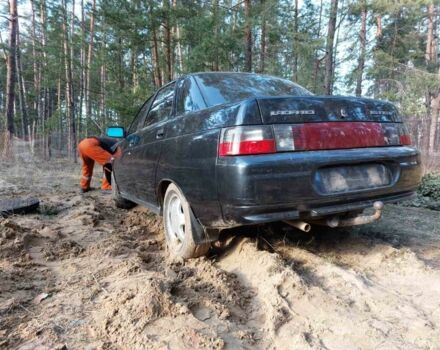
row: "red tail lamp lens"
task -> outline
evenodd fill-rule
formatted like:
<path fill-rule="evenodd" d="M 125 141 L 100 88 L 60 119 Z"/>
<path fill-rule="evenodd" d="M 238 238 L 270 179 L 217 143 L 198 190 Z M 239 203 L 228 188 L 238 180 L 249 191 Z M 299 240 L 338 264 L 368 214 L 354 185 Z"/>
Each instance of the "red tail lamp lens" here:
<path fill-rule="evenodd" d="M 411 145 L 412 143 L 410 135 L 406 134 L 402 135 L 400 135 L 400 144 L 403 145 Z"/>
<path fill-rule="evenodd" d="M 223 129 L 222 132 L 219 148 L 219 156 L 249 155 L 256 154 L 276 153 L 276 147 L 271 126 L 242 126 L 240 127 L 234 127 Z"/>
<path fill-rule="evenodd" d="M 410 136 L 408 130 L 404 124 L 400 124 L 399 133 L 400 137 L 399 137 L 401 146 L 402 145 L 411 145 L 412 143 L 411 137 Z"/>

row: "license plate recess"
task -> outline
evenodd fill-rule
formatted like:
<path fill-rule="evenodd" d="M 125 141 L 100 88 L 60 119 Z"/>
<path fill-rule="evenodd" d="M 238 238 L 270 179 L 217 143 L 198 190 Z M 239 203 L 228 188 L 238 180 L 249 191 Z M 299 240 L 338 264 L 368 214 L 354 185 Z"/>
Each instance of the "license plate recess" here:
<path fill-rule="evenodd" d="M 374 189 L 387 186 L 391 184 L 393 178 L 392 173 L 387 165 L 379 163 L 368 163 L 370 164 L 347 165 L 321 168 L 316 171 L 314 177 L 314 184 L 317 191 L 323 194 L 332 194 L 359 191 L 369 189 Z"/>

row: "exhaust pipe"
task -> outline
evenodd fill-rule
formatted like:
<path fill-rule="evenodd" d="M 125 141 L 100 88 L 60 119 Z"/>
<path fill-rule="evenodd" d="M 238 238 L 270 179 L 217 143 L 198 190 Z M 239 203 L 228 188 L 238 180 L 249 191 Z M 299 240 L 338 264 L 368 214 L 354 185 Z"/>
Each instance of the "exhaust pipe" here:
<path fill-rule="evenodd" d="M 376 211 L 371 215 L 359 215 L 355 217 L 351 218 L 341 219 L 337 216 L 325 219 L 311 222 L 314 224 L 327 226 L 332 228 L 341 227 L 347 227 L 368 224 L 378 220 L 381 218 L 384 205 L 384 203 L 380 201 L 373 202 L 373 207 Z M 310 232 L 311 228 L 310 224 L 303 221 L 297 220 L 284 221 L 284 222 L 304 232 Z"/>
<path fill-rule="evenodd" d="M 294 221 L 292 221 L 288 220 L 290 221 L 283 221 L 286 223 L 293 227 L 294 227 L 304 232 L 310 232 L 311 228 L 311 225 L 305 222 L 296 220 Z"/>
<path fill-rule="evenodd" d="M 373 203 L 373 207 L 375 210 L 374 214 L 370 215 L 361 215 L 351 218 L 341 219 L 337 216 L 331 218 L 318 221 L 314 222 L 317 224 L 328 226 L 333 228 L 338 227 L 345 227 L 361 225 L 368 224 L 378 220 L 381 218 L 384 205 L 382 201 L 377 201 Z"/>

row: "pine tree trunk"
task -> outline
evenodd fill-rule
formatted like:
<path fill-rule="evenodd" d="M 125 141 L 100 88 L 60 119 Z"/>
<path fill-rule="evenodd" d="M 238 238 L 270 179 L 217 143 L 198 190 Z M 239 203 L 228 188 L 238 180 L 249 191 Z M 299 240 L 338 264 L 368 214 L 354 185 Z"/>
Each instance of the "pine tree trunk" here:
<path fill-rule="evenodd" d="M 79 140 L 81 134 L 82 128 L 83 110 L 83 106 L 85 95 L 85 78 L 86 74 L 85 39 L 85 23 L 84 18 L 85 20 L 84 5 L 84 0 L 81 0 L 81 36 L 80 59 L 80 65 L 81 69 L 80 76 L 80 89 L 79 104 L 77 118 L 77 139 Z"/>
<path fill-rule="evenodd" d="M 74 44 L 75 22 L 75 8 L 76 0 L 72 0 L 71 16 L 70 21 L 70 68 L 72 80 L 71 83 L 71 92 L 73 104 L 73 113 L 72 111 L 73 119 L 73 141 L 72 139 L 73 147 L 73 156 L 74 162 L 77 162 L 76 151 L 76 146 L 78 142 L 77 133 L 76 121 L 77 117 L 75 102 L 75 86 L 73 81 L 74 71 L 74 58 L 75 54 L 74 49 Z"/>
<path fill-rule="evenodd" d="M 130 78 L 130 83 L 132 92 L 136 91 L 135 90 L 136 73 L 135 64 L 135 56 L 134 49 L 131 49 L 130 52 L 130 73 L 131 71 Z"/>
<path fill-rule="evenodd" d="M 439 90 L 436 97 L 431 100 L 431 113 L 430 117 L 429 136 L 428 152 L 430 153 L 435 152 L 436 140 L 437 129 L 438 123 L 438 117 L 440 113 L 440 92 Z"/>
<path fill-rule="evenodd" d="M 35 5 L 34 0 L 30 0 L 31 4 L 31 9 L 32 13 L 31 20 L 31 26 L 32 48 L 33 70 L 34 91 L 33 108 L 38 119 L 39 105 L 39 100 L 38 96 L 40 95 L 39 76 L 39 70 L 38 59 L 36 51 L 36 43 L 37 39 L 36 34 L 36 24 Z"/>
<path fill-rule="evenodd" d="M 265 68 L 266 51 L 267 31 L 267 21 L 265 13 L 265 0 L 261 0 L 262 11 L 261 24 L 261 32 L 260 53 L 260 66 L 259 71 L 264 74 Z"/>
<path fill-rule="evenodd" d="M 1 30 L 0 32 L 0 46 L 2 47 L 3 57 L 2 56 L 3 59 L 4 67 L 7 67 L 8 54 L 7 51 L 6 46 L 3 41 L 1 33 Z M 4 94 L 1 94 L 0 105 L 0 113 L 4 111 L 5 113 L 6 109 L 6 97 L 7 97 L 6 93 L 2 93 Z M 0 149 L 2 146 L 3 145 L 0 145 Z"/>
<path fill-rule="evenodd" d="M 183 59 L 182 47 L 181 43 L 181 39 L 180 28 L 178 24 L 176 24 L 176 32 L 177 50 L 177 60 L 180 72 L 181 74 L 184 70 Z"/>
<path fill-rule="evenodd" d="M 43 144 L 44 149 L 45 159 L 49 160 L 51 156 L 50 147 L 50 143 L 51 137 L 50 132 L 50 128 L 47 124 L 47 122 L 49 118 L 49 110 L 48 106 L 49 96 L 49 92 L 47 87 L 43 88 L 43 98 L 44 102 L 43 107 L 44 107 L 43 112 L 43 120 L 45 128 L 45 138 Z"/>
<path fill-rule="evenodd" d="M 28 125 L 28 130 L 30 151 L 31 155 L 33 156 L 35 152 L 34 151 L 35 136 L 36 124 L 35 119 L 32 124 L 32 126 L 30 125 Z"/>
<path fill-rule="evenodd" d="M 70 20 L 70 43 L 71 41 L 70 50 L 70 54 L 71 70 L 73 71 L 74 50 L 74 46 L 73 44 L 74 40 L 75 28 L 75 6 L 76 0 L 72 0 L 72 4 Z"/>
<path fill-rule="evenodd" d="M 61 112 L 61 93 L 62 89 L 61 84 L 61 75 L 58 79 L 57 84 L 57 102 L 56 102 L 59 119 L 58 122 L 58 127 L 59 131 L 58 138 L 58 147 L 60 150 L 62 149 L 64 144 L 65 143 L 60 140 L 63 139 L 64 141 L 63 130 L 64 130 L 63 125 L 63 120 Z"/>
<path fill-rule="evenodd" d="M 319 53 L 318 50 L 315 50 L 314 55 L 314 67 L 312 76 L 313 86 L 313 92 L 317 93 L 318 85 L 318 75 L 322 58 L 321 59 L 318 57 Z M 323 4 L 323 0 L 321 0 L 320 3 L 318 21 L 317 32 L 316 30 L 315 38 L 320 38 L 321 34 L 322 16 Z"/>
<path fill-rule="evenodd" d="M 160 49 L 160 52 L 164 53 L 163 58 L 164 56 L 164 61 L 160 66 L 162 81 L 164 83 L 168 82 L 167 81 L 166 68 L 167 62 L 165 45 L 164 32 L 163 34 L 164 30 L 162 26 L 159 29 L 159 39 L 158 41 Z"/>
<path fill-rule="evenodd" d="M 20 36 L 19 23 L 17 18 L 17 29 L 16 36 L 17 34 L 16 43 L 16 59 L 17 75 L 17 79 L 19 91 L 19 101 L 21 117 L 21 123 L 22 131 L 21 129 L 22 136 L 25 140 L 27 137 L 27 128 L 28 120 L 26 99 L 24 79 L 22 73 L 21 51 L 20 46 Z"/>
<path fill-rule="evenodd" d="M 428 152 L 435 152 L 435 143 L 437 131 L 438 123 L 438 117 L 440 110 L 440 89 L 437 89 L 435 92 L 427 91 L 426 96 L 426 102 L 427 112 L 430 117 L 429 135 Z M 434 34 L 436 29 L 435 28 L 435 10 L 434 5 L 432 2 L 428 7 L 428 23 L 426 43 L 425 58 L 427 69 L 433 64 L 436 63 L 437 57 L 437 49 L 435 46 Z M 440 75 L 440 70 L 438 71 L 439 75 Z"/>
<path fill-rule="evenodd" d="M 376 17 L 376 37 L 378 38 L 382 37 L 382 18 L 381 14 L 378 14 Z"/>
<path fill-rule="evenodd" d="M 183 58 L 182 51 L 181 38 L 180 27 L 178 22 L 176 19 L 174 28 L 175 36 L 177 53 L 177 57 L 176 57 L 179 70 L 179 73 L 182 73 L 184 69 L 183 66 Z M 177 0 L 173 0 L 172 5 L 173 3 L 173 9 L 176 10 L 177 4 Z"/>
<path fill-rule="evenodd" d="M 162 79 L 161 72 L 159 64 L 158 43 L 156 31 L 157 30 L 153 29 L 153 57 L 154 79 L 156 88 L 160 87 L 162 84 Z"/>
<path fill-rule="evenodd" d="M 233 11 L 232 16 L 232 25 L 230 25 L 229 35 L 232 36 L 234 35 L 238 26 L 238 16 L 237 11 Z M 232 70 L 233 64 L 231 63 L 237 59 L 237 58 L 235 54 L 231 51 L 229 57 L 229 67 L 228 65 L 229 70 Z"/>
<path fill-rule="evenodd" d="M 43 119 L 46 121 L 49 120 L 50 100 L 50 93 L 49 88 L 45 87 L 44 90 L 44 110 L 43 115 L 44 115 Z M 51 130 L 49 126 L 47 128 L 47 134 L 45 148 L 45 154 L 47 155 L 47 159 L 51 159 L 51 136 L 50 132 Z"/>
<path fill-rule="evenodd" d="M 298 4 L 298 0 L 295 0 L 294 17 L 294 22 L 293 43 L 293 49 L 292 80 L 297 82 L 298 78 L 298 30 L 299 26 L 298 19 L 298 11 L 299 13 Z"/>
<path fill-rule="evenodd" d="M 425 56 L 425 60 L 428 65 L 434 61 L 435 59 L 436 51 L 435 53 L 434 42 L 434 5 L 432 2 L 428 7 L 428 22 L 426 46 Z"/>
<path fill-rule="evenodd" d="M 365 64 L 366 48 L 366 32 L 367 12 L 367 8 L 366 1 L 364 0 L 362 1 L 361 18 L 361 27 L 359 35 L 360 49 L 360 54 L 358 60 L 357 74 L 356 87 L 355 92 L 356 96 L 362 96 L 362 87 L 364 68 Z"/>
<path fill-rule="evenodd" d="M 105 62 L 101 65 L 100 70 L 100 111 L 102 122 L 103 127 L 105 128 L 107 123 L 106 116 L 106 69 Z"/>
<path fill-rule="evenodd" d="M 74 101 L 73 93 L 72 70 L 72 66 L 70 58 L 70 53 L 68 32 L 67 27 L 67 9 L 66 0 L 63 0 L 63 21 L 62 25 L 63 31 L 64 64 L 65 70 L 66 88 L 65 86 L 66 96 L 66 105 L 68 125 L 68 152 L 67 152 L 69 159 L 76 160 L 76 133 L 75 124 Z"/>
<path fill-rule="evenodd" d="M 213 26 L 214 42 L 217 42 L 219 39 L 219 0 L 215 0 L 212 2 L 212 6 Z M 219 71 L 219 49 L 218 45 L 214 45 L 214 55 L 213 70 L 215 71 Z"/>
<path fill-rule="evenodd" d="M 172 40 L 171 34 L 170 15 L 170 5 L 169 0 L 163 0 L 163 3 L 166 14 L 164 25 L 165 35 L 166 57 L 166 66 L 167 80 L 168 82 L 172 80 L 173 76 L 172 65 L 173 67 L 172 47 L 171 39 Z"/>
<path fill-rule="evenodd" d="M 106 96 L 106 83 L 107 79 L 106 70 L 106 53 L 107 45 L 106 25 L 103 19 L 101 25 L 101 30 L 103 34 L 102 38 L 101 49 L 101 55 L 100 78 L 100 102 L 99 106 L 101 119 L 101 124 L 104 131 L 107 124 Z M 134 92 L 138 85 L 137 68 L 136 55 L 132 49 L 133 64 L 133 68 L 134 72 L 133 76 L 134 88 Z"/>
<path fill-rule="evenodd" d="M 124 56 L 123 58 L 124 52 L 122 51 L 123 49 L 123 43 L 122 38 L 119 37 L 118 40 L 118 77 L 119 87 L 121 90 L 122 91 L 123 90 L 125 86 L 124 75 Z"/>
<path fill-rule="evenodd" d="M 329 17 L 327 37 L 326 44 L 325 69 L 324 84 L 324 92 L 327 96 L 332 94 L 333 86 L 334 75 L 333 68 L 333 51 L 334 41 L 336 26 L 336 20 L 337 14 L 338 0 L 331 0 L 330 17 Z"/>
<path fill-rule="evenodd" d="M 92 0 L 92 8 L 90 18 L 90 28 L 89 32 L 90 38 L 89 42 L 87 59 L 86 70 L 86 77 L 85 81 L 86 89 L 86 96 L 85 100 L 86 106 L 86 115 L 85 128 L 86 138 L 88 135 L 88 122 L 92 117 L 92 110 L 91 95 L 90 91 L 91 87 L 91 67 L 93 51 L 94 39 L 95 18 L 96 6 L 96 0 Z"/>
<path fill-rule="evenodd" d="M 251 15 L 250 17 L 251 9 L 251 1 L 249 0 L 244 0 L 245 23 L 244 33 L 245 49 L 245 60 L 244 71 L 251 72 L 252 70 L 252 40 L 251 19 Z"/>
<path fill-rule="evenodd" d="M 51 87 L 51 88 L 48 89 L 48 115 L 52 118 L 55 108 L 55 97 L 56 89 L 55 89 Z M 51 129 L 56 131 L 56 128 L 54 127 Z M 49 146 L 49 150 L 50 152 L 50 148 Z M 49 139 L 52 140 L 52 138 Z"/>
<path fill-rule="evenodd" d="M 7 76 L 6 89 L 7 93 L 6 126 L 5 156 L 7 157 L 11 156 L 13 137 L 15 133 L 14 122 L 15 85 L 16 79 L 16 50 L 17 28 L 18 15 L 17 14 L 17 4 L 16 0 L 9 0 L 9 10 L 10 14 L 9 21 L 9 52 L 7 62 Z"/>
<path fill-rule="evenodd" d="M 48 159 L 50 155 L 49 154 L 49 133 L 47 129 L 46 120 L 46 116 L 45 112 L 47 108 L 47 103 L 45 87 L 43 87 L 43 74 L 47 74 L 47 64 L 48 64 L 46 48 L 47 44 L 47 25 L 46 8 L 46 4 L 45 0 L 40 0 L 40 11 L 41 33 L 41 41 L 42 63 L 38 68 L 38 78 L 37 76 L 38 92 L 39 92 L 38 97 L 40 100 L 38 103 L 38 119 L 41 123 L 42 139 L 42 151 L 44 159 Z"/>

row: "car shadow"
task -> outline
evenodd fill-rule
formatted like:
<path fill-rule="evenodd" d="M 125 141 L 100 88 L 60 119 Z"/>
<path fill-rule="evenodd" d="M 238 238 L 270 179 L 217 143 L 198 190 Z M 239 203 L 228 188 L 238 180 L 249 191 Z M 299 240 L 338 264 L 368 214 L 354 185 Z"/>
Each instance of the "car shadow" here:
<path fill-rule="evenodd" d="M 381 248 L 385 249 L 389 248 L 398 250 L 407 249 L 411 251 L 428 266 L 440 269 L 440 222 L 437 218 L 438 212 L 430 210 L 395 206 L 389 206 L 381 220 L 372 224 L 357 227 L 339 228 L 331 228 L 323 226 L 312 225 L 312 230 L 307 233 L 281 222 L 254 226 L 248 226 L 225 230 L 221 233 L 218 245 L 212 249 L 211 255 L 220 257 L 234 247 L 245 237 L 255 243 L 257 249 L 272 252 L 279 252 L 291 248 L 299 248 L 310 253 L 328 258 L 331 255 L 335 256 L 362 255 L 369 254 L 372 250 Z M 343 259 L 339 260 L 334 263 L 343 265 Z"/>
<path fill-rule="evenodd" d="M 277 252 L 277 248 L 281 245 L 301 248 L 315 252 L 323 247 L 340 246 L 349 242 L 353 233 L 347 229 L 333 229 L 326 227 L 313 227 L 311 231 L 307 233 L 281 222 L 252 226 L 246 226 L 224 230 L 219 237 L 219 243 L 213 247 L 212 254 L 218 256 L 226 253 L 246 238 L 255 243 L 257 250 L 265 250 L 272 253 Z"/>

